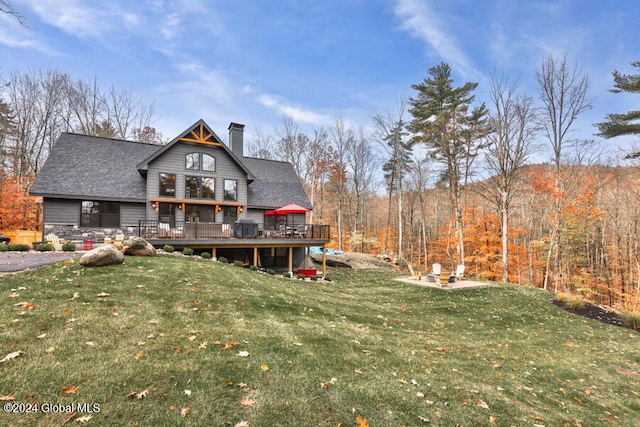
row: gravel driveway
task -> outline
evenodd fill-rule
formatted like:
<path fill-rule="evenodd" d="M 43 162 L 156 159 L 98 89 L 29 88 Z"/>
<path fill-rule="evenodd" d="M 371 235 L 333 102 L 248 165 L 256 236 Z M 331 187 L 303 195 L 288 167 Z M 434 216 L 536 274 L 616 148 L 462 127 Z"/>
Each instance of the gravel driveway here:
<path fill-rule="evenodd" d="M 39 252 L 31 251 L 29 252 L 0 252 L 0 273 L 8 273 L 21 271 L 35 268 L 54 263 L 64 260 L 74 258 L 79 258 L 83 253 L 72 252 L 62 253 L 58 252 L 54 253 L 48 252 Z"/>

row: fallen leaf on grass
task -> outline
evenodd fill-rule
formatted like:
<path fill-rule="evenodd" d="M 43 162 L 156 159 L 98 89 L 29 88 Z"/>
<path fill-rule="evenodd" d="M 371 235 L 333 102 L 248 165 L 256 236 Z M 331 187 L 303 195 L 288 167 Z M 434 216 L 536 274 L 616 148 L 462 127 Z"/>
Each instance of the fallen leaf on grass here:
<path fill-rule="evenodd" d="M 86 345 L 92 347 L 96 346 L 95 345 L 95 343 L 91 341 L 89 341 L 85 342 Z"/>
<path fill-rule="evenodd" d="M 49 348 L 45 351 L 50 354 L 54 352 L 55 350 L 54 346 Z"/>
<path fill-rule="evenodd" d="M 182 408 L 180 413 L 182 417 L 186 417 L 188 414 L 190 410 L 190 407 L 185 407 L 187 408 Z"/>
<path fill-rule="evenodd" d="M 79 388 L 79 386 L 71 386 L 63 388 L 63 392 L 66 394 L 70 394 L 71 393 L 75 394 L 76 392 Z"/>
<path fill-rule="evenodd" d="M 476 405 L 481 407 L 485 409 L 490 409 L 487 403 L 482 400 L 477 400 L 476 403 Z"/>
<path fill-rule="evenodd" d="M 75 422 L 81 423 L 85 423 L 91 420 L 92 419 L 92 415 L 85 415 L 76 419 Z"/>
<path fill-rule="evenodd" d="M 13 305 L 15 306 L 13 307 L 19 307 L 26 308 L 29 310 L 33 309 L 36 306 L 32 303 L 26 302 L 21 302 Z"/>
<path fill-rule="evenodd" d="M 1 358 L 0 363 L 3 363 L 16 358 L 25 354 L 25 352 L 20 350 L 21 351 L 15 351 L 8 354 L 2 359 Z"/>
<path fill-rule="evenodd" d="M 0 401 L 11 401 L 15 400 L 15 397 L 12 395 L 6 395 L 4 396 L 0 396 Z"/>
<path fill-rule="evenodd" d="M 137 353 L 135 357 L 137 360 L 141 360 L 143 356 L 143 354 L 144 353 L 141 352 Z"/>
<path fill-rule="evenodd" d="M 357 418 L 356 416 L 356 423 L 357 427 L 369 427 L 367 423 L 367 421 L 366 417 L 364 418 L 362 418 L 358 416 Z"/>
<path fill-rule="evenodd" d="M 256 401 L 251 399 L 247 396 L 244 396 L 241 402 L 241 405 L 247 407 L 253 407 L 256 403 Z"/>
<path fill-rule="evenodd" d="M 42 333 L 44 334 L 39 335 L 35 338 L 40 339 L 41 339 L 45 338 L 47 334 L 46 333 Z"/>
<path fill-rule="evenodd" d="M 250 427 L 248 422 L 246 421 L 242 421 L 240 422 L 235 424 L 234 427 Z"/>
<path fill-rule="evenodd" d="M 110 296 L 110 294 L 104 292 L 100 292 L 102 293 L 97 294 L 97 297 L 102 298 Z"/>
<path fill-rule="evenodd" d="M 238 354 L 239 357 L 250 357 L 250 353 L 247 351 L 240 351 Z"/>
<path fill-rule="evenodd" d="M 363 373 L 360 369 L 356 369 L 353 371 L 357 374 L 363 374 Z"/>
<path fill-rule="evenodd" d="M 16 292 L 10 292 L 8 295 L 8 297 L 13 298 L 18 297 L 20 294 Z"/>
<path fill-rule="evenodd" d="M 74 410 L 68 415 L 62 423 L 62 425 L 64 425 L 68 422 L 74 417 L 77 415 L 77 410 Z"/>
<path fill-rule="evenodd" d="M 262 364 L 261 366 L 261 370 L 266 372 L 267 371 L 269 370 L 269 366 L 265 364 Z"/>
<path fill-rule="evenodd" d="M 185 388 L 184 393 L 186 396 L 191 396 L 192 393 L 191 390 L 186 389 Z"/>
<path fill-rule="evenodd" d="M 430 423 L 429 419 L 425 418 L 426 417 L 419 416 L 418 418 L 425 423 Z"/>
<path fill-rule="evenodd" d="M 149 392 L 148 389 L 146 389 L 139 393 L 133 392 L 126 396 L 130 399 L 135 399 L 139 400 L 148 397 Z"/>
<path fill-rule="evenodd" d="M 233 347 L 237 344 L 239 344 L 236 342 L 229 342 L 231 343 L 227 343 L 223 348 L 223 350 L 229 350 L 233 349 Z"/>

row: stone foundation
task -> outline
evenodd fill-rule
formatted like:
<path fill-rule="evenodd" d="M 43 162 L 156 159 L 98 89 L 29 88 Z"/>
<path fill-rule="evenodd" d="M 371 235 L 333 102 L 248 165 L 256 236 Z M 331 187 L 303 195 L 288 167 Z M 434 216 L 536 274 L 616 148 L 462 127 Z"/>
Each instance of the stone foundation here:
<path fill-rule="evenodd" d="M 45 224 L 44 229 L 43 236 L 52 233 L 56 234 L 60 239 L 75 243 L 81 243 L 87 240 L 92 240 L 95 244 L 99 244 L 103 243 L 105 238 L 115 239 L 117 234 L 124 234 L 126 239 L 138 235 L 138 226 L 129 226 L 114 228 L 103 228 L 79 227 L 75 225 Z"/>

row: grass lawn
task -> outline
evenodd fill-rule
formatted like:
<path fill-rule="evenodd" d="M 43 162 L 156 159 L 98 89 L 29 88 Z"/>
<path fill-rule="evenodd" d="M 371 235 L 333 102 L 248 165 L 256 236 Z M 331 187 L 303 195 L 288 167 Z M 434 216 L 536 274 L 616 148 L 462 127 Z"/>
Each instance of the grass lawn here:
<path fill-rule="evenodd" d="M 640 426 L 640 333 L 574 316 L 549 303 L 552 295 L 537 289 L 507 285 L 465 289 L 450 292 L 395 281 L 393 272 L 377 270 L 360 271 L 329 269 L 333 283 L 291 281 L 228 265 L 187 257 L 159 256 L 151 259 L 127 257 L 123 265 L 87 269 L 69 261 L 23 273 L 0 276 L 0 358 L 19 351 L 24 353 L 0 363 L 0 397 L 4 403 L 38 405 L 39 412 L 0 415 L 1 425 L 61 425 L 71 414 L 68 424 L 164 426 L 186 425 L 233 426 L 246 420 L 249 426 L 508 426 Z M 65 413 L 71 404 L 97 404 L 100 412 Z"/>

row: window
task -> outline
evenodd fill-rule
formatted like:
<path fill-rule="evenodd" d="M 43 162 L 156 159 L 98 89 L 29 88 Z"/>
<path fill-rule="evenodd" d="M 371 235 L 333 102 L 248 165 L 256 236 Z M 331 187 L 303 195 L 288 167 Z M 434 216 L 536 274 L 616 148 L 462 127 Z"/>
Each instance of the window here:
<path fill-rule="evenodd" d="M 200 154 L 198 153 L 188 153 L 185 157 L 185 168 L 188 170 L 200 170 Z"/>
<path fill-rule="evenodd" d="M 81 204 L 80 227 L 118 227 L 120 224 L 120 204 L 115 202 L 82 201 Z"/>
<path fill-rule="evenodd" d="M 185 168 L 188 170 L 199 170 L 211 172 L 215 171 L 215 158 L 208 154 L 195 152 L 186 154 L 185 159 Z"/>
<path fill-rule="evenodd" d="M 175 197 L 175 187 L 176 175 L 174 174 L 160 173 L 160 182 L 159 195 L 162 196 Z"/>
<path fill-rule="evenodd" d="M 200 177 L 187 176 L 185 179 L 185 194 L 186 198 L 200 198 Z"/>
<path fill-rule="evenodd" d="M 185 180 L 185 192 L 186 198 L 194 198 L 215 199 L 215 179 L 203 177 L 187 176 Z"/>
<path fill-rule="evenodd" d="M 215 171 L 215 158 L 208 154 L 204 154 L 203 152 L 202 157 L 202 170 L 205 171 L 211 171 L 211 172 Z"/>
<path fill-rule="evenodd" d="M 203 177 L 202 180 L 202 191 L 201 198 L 208 199 L 215 199 L 215 179 L 213 178 L 207 178 Z"/>
<path fill-rule="evenodd" d="M 237 201 L 237 181 L 235 180 L 229 180 L 225 179 L 224 182 L 224 200 L 227 201 Z"/>

